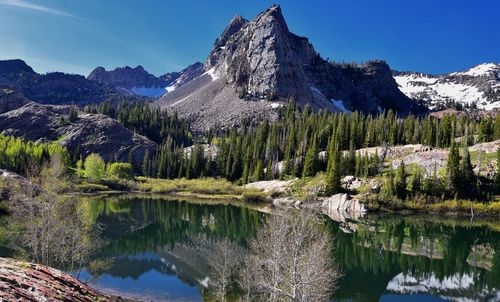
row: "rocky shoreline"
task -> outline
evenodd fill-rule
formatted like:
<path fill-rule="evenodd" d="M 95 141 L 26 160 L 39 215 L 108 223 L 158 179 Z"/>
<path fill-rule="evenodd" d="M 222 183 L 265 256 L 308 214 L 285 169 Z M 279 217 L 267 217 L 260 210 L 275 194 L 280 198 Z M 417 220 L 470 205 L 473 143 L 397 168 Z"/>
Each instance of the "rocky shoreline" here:
<path fill-rule="evenodd" d="M 79 301 L 83 302 L 100 301 L 104 302 L 133 301 L 122 297 L 106 295 L 99 292 L 88 285 L 59 270 L 42 265 L 5 258 L 0 258 L 0 301 Z"/>

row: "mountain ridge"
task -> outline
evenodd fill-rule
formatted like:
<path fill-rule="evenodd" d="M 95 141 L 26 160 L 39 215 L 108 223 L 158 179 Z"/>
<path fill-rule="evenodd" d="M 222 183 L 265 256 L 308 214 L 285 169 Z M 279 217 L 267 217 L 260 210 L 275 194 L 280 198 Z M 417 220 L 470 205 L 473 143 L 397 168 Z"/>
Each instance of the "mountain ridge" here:
<path fill-rule="evenodd" d="M 189 118 L 198 126 L 206 129 L 216 124 L 230 126 L 234 124 L 234 118 L 224 110 L 234 110 L 239 116 L 263 118 L 272 116 L 274 109 L 281 106 L 290 98 L 302 106 L 308 105 L 314 110 L 326 109 L 330 111 L 351 111 L 358 110 L 370 113 L 376 113 L 386 109 L 393 109 L 403 114 L 420 111 L 419 105 L 400 92 L 387 64 L 381 60 L 354 66 L 346 66 L 329 62 L 321 58 L 306 38 L 291 33 L 279 6 L 275 5 L 259 14 L 254 19 L 249 21 L 240 16 L 234 16 L 217 39 L 204 64 L 204 73 L 190 85 L 186 85 L 181 92 L 174 94 L 166 94 L 153 103 L 158 107 L 175 109 L 181 116 Z"/>
<path fill-rule="evenodd" d="M 453 102 L 463 106 L 476 106 L 481 109 L 491 110 L 500 108 L 500 64 L 496 63 L 482 63 L 474 66 L 466 70 L 435 75 L 431 74 L 408 71 L 403 72 L 393 71 L 393 75 L 402 92 L 412 99 L 422 100 L 430 109 L 438 109 L 443 106 L 446 107 L 446 103 Z"/>

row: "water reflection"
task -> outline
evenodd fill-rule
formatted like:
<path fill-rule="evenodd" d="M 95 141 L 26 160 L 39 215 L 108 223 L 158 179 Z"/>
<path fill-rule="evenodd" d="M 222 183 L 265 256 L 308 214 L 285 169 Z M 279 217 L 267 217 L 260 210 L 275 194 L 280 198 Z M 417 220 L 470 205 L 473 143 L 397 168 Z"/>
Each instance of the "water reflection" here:
<path fill-rule="evenodd" d="M 350 235 L 338 230 L 336 225 L 329 225 L 337 235 L 337 257 L 345 271 L 345 278 L 341 281 L 340 288 L 335 295 L 336 300 L 367 301 L 377 301 L 396 296 L 399 300 L 403 299 L 401 295 L 411 295 L 419 301 L 426 301 L 431 294 L 436 300 L 469 301 L 499 301 L 500 280 L 499 263 L 500 233 L 495 230 L 496 225 L 484 223 L 471 224 L 457 220 L 446 220 L 436 221 L 419 217 L 404 217 L 390 216 L 382 217 L 372 216 L 358 224 L 357 232 Z"/>
<path fill-rule="evenodd" d="M 335 239 L 335 258 L 344 274 L 333 297 L 337 301 L 500 301 L 500 223 L 451 219 L 439 219 L 428 217 L 373 216 L 369 215 L 358 222 L 348 221 L 341 224 L 327 219 L 325 224 Z M 117 292 L 158 301 L 178 300 L 199 301 L 207 296 L 210 276 L 210 254 L 216 241 L 227 238 L 245 248 L 250 238 L 254 238 L 257 231 L 263 222 L 264 214 L 246 208 L 227 205 L 200 204 L 178 201 L 120 196 L 94 198 L 83 201 L 80 206 L 87 224 L 100 227 L 100 248 L 90 256 L 92 261 L 101 260 L 109 264 L 97 270 L 87 266 L 82 275 L 83 280 L 95 274 L 94 285 L 109 292 Z M 0 227 L 0 244 L 9 247 L 4 232 Z M 0 255 L 13 256 L 13 251 L 0 246 Z"/>
<path fill-rule="evenodd" d="M 113 264 L 101 279 L 95 281 L 96 286 L 107 289 L 111 285 L 114 291 L 145 295 L 153 300 L 178 299 L 182 298 L 197 300 L 206 295 L 210 276 L 210 259 L 216 243 L 223 238 L 227 238 L 242 246 L 246 245 L 248 239 L 254 237 L 258 227 L 262 222 L 263 214 L 246 208 L 227 205 L 195 204 L 187 202 L 147 198 L 140 199 L 121 197 L 88 200 L 86 205 L 89 216 L 96 223 L 102 226 L 103 230 L 101 237 L 106 243 L 94 257 L 100 258 L 113 259 Z M 152 288 L 149 278 L 142 278 L 151 273 L 164 275 L 164 284 L 171 282 L 172 275 L 183 283 L 170 291 L 164 288 L 161 290 Z M 117 279 L 135 279 L 135 287 L 123 286 Z"/>

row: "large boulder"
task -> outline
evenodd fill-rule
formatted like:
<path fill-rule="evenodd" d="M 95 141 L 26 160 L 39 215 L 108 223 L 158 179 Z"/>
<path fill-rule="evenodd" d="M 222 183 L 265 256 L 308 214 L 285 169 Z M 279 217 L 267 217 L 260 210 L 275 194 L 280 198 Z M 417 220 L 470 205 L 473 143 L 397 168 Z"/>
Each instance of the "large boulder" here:
<path fill-rule="evenodd" d="M 357 220 L 366 214 L 366 209 L 364 205 L 360 203 L 358 199 L 351 199 L 348 194 L 341 193 L 329 197 L 325 199 L 321 202 L 321 210 L 335 221 L 344 222 L 349 219 Z"/>

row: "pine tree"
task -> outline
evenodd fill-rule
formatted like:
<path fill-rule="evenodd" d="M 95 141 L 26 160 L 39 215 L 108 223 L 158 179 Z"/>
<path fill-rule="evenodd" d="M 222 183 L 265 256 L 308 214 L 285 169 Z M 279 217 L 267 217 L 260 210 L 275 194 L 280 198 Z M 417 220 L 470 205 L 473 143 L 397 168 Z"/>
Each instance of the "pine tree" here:
<path fill-rule="evenodd" d="M 422 176 L 421 169 L 417 168 L 411 180 L 411 191 L 414 197 L 416 195 L 421 192 L 422 186 Z"/>
<path fill-rule="evenodd" d="M 389 173 L 386 177 L 386 179 L 383 194 L 386 199 L 390 200 L 394 198 L 396 192 L 395 185 L 395 181 L 394 172 L 392 168 L 392 166 L 390 170 L 389 169 Z"/>
<path fill-rule="evenodd" d="M 354 175 L 356 170 L 356 155 L 355 144 L 353 139 L 351 139 L 348 155 L 346 162 L 346 166 L 345 173 L 348 175 Z"/>
<path fill-rule="evenodd" d="M 149 150 L 146 150 L 145 154 L 143 158 L 141 170 L 143 175 L 149 177 L 151 176 L 150 165 L 150 159 Z"/>
<path fill-rule="evenodd" d="M 325 180 L 326 186 L 326 193 L 330 195 L 336 194 L 340 192 L 341 188 L 340 177 L 341 179 L 340 170 L 340 152 L 338 143 L 336 141 L 336 137 L 332 137 L 330 143 L 327 155 L 328 155 L 328 160 L 327 171 Z"/>
<path fill-rule="evenodd" d="M 464 156 L 461 162 L 460 172 L 462 177 L 462 185 L 460 188 L 462 194 L 470 196 L 476 191 L 476 177 L 471 162 L 470 153 L 466 147 L 464 151 Z"/>
<path fill-rule="evenodd" d="M 264 175 L 263 170 L 263 164 L 261 160 L 258 160 L 254 173 L 253 178 L 254 181 L 258 181 L 262 180 Z"/>
<path fill-rule="evenodd" d="M 405 164 L 402 160 L 401 163 L 396 173 L 395 182 L 395 192 L 398 197 L 402 199 L 406 198 L 407 180 L 407 176 L 405 168 Z"/>
<path fill-rule="evenodd" d="M 461 183 L 460 162 L 460 156 L 458 148 L 453 139 L 451 145 L 449 152 L 447 163 L 448 179 L 452 189 L 454 192 L 458 192 L 460 188 Z"/>
<path fill-rule="evenodd" d="M 69 114 L 68 121 L 72 123 L 78 119 L 78 110 L 76 106 L 72 105 L 69 110 Z"/>
<path fill-rule="evenodd" d="M 302 177 L 311 177 L 315 175 L 316 174 L 317 164 L 318 158 L 317 160 L 318 149 L 315 136 L 314 138 L 313 136 L 312 142 L 306 153 L 303 170 Z"/>
<path fill-rule="evenodd" d="M 495 194 L 500 194 L 500 148 L 498 149 L 497 150 L 497 164 L 495 178 L 495 183 L 494 181 L 495 189 Z"/>

